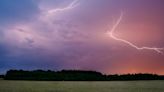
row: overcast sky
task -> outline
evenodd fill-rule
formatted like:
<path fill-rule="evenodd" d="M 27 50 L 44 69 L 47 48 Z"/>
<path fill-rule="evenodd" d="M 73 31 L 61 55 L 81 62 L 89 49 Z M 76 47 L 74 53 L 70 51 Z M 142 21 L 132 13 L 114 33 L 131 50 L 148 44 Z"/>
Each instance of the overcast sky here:
<path fill-rule="evenodd" d="M 3 73 L 10 69 L 23 69 L 27 70 L 40 69 L 49 69 L 53 70 L 70 69 L 95 70 L 104 73 L 108 74 L 123 73 L 151 73 L 164 74 L 164 55 L 158 53 L 152 50 L 138 50 L 123 42 L 118 41 L 111 38 L 107 33 L 113 26 L 116 22 L 122 12 L 124 13 L 122 19 L 120 23 L 117 27 L 114 34 L 118 37 L 122 39 L 126 40 L 134 44 L 139 47 L 145 46 L 148 47 L 153 47 L 164 48 L 164 0 L 76 0 L 78 1 L 70 0 L 0 0 L 0 73 Z M 58 9 L 63 9 L 67 7 L 68 8 L 68 9 L 62 11 L 52 12 L 53 10 Z M 71 8 L 68 7 L 72 4 Z"/>

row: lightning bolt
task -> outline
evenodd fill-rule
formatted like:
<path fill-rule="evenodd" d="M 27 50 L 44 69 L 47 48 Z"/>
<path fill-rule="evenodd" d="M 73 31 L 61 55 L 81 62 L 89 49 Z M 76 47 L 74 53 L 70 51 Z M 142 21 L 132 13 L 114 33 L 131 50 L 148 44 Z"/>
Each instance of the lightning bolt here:
<path fill-rule="evenodd" d="M 77 6 L 78 4 L 76 3 L 80 0 L 73 0 L 69 5 L 63 8 L 59 8 L 50 10 L 46 13 L 51 14 L 55 14 L 59 12 L 60 12 L 71 9 Z"/>
<path fill-rule="evenodd" d="M 42 9 L 41 7 L 42 13 L 39 18 L 39 20 L 44 21 L 42 22 L 47 22 L 49 25 L 54 26 L 51 22 L 52 21 L 52 17 L 53 19 L 55 14 L 56 15 L 62 12 L 66 12 L 65 11 L 75 8 L 78 4 L 79 5 L 78 1 L 80 0 L 71 0 L 73 1 L 64 7 L 62 8 L 59 7 L 54 9 L 46 10 L 45 12 L 44 8 Z"/>
<path fill-rule="evenodd" d="M 107 33 L 111 38 L 117 41 L 123 42 L 124 43 L 138 50 L 151 50 L 161 54 L 163 53 L 162 50 L 164 50 L 164 48 L 148 47 L 143 46 L 145 47 L 139 47 L 132 43 L 126 40 L 119 38 L 114 35 L 114 32 L 120 23 L 123 17 L 123 13 L 122 11 L 119 17 L 116 22 L 111 29 L 112 30 L 108 30 Z"/>

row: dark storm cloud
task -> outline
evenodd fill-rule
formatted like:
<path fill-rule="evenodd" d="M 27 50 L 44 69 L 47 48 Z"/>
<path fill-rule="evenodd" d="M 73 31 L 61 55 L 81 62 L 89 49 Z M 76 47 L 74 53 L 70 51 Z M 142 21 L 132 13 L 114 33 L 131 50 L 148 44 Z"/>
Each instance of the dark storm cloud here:
<path fill-rule="evenodd" d="M 0 47 L 0 55 L 1 57 L 6 54 L 6 48 L 1 42 Z"/>
<path fill-rule="evenodd" d="M 52 69 L 56 70 L 61 69 L 60 65 L 61 66 L 63 65 L 61 60 L 62 56 L 61 58 L 58 54 L 54 53 L 47 52 L 46 50 L 40 48 L 34 49 L 32 48 L 28 49 L 12 47 L 11 45 L 11 47 L 7 47 L 6 49 L 6 47 L 1 45 L 0 48 L 0 73 L 4 73 L 6 70 L 11 69 L 29 69 L 27 70 L 36 69 Z M 8 51 L 10 50 L 7 48 L 13 49 L 15 50 Z"/>
<path fill-rule="evenodd" d="M 0 23 L 3 24 L 9 24 L 20 21 L 26 21 L 28 20 L 33 16 L 39 13 L 39 9 L 37 3 L 32 0 L 0 0 L 0 21 L 1 19 Z"/>

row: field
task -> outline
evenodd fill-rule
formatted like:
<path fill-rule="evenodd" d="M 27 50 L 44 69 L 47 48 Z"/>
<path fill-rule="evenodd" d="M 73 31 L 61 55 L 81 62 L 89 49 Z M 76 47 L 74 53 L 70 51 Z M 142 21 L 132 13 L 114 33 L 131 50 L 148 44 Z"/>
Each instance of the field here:
<path fill-rule="evenodd" d="M 67 82 L 63 81 L 59 82 L 51 81 L 16 81 L 0 80 L 0 92 L 164 92 L 164 81 L 117 81 L 99 82 Z"/>

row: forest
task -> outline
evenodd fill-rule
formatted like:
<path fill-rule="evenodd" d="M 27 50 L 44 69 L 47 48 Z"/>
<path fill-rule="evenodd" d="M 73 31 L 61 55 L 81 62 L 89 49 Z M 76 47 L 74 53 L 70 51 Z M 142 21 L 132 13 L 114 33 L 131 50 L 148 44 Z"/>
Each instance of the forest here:
<path fill-rule="evenodd" d="M 164 76 L 155 74 L 142 73 L 132 74 L 126 74 L 118 75 L 120 74 L 110 75 L 102 74 L 102 73 L 94 71 L 75 70 L 66 70 L 56 71 L 46 70 L 48 71 L 42 70 L 35 70 L 31 71 L 21 70 L 10 70 L 3 76 L 2 74 L 1 77 L 2 77 L 6 80 L 27 80 L 50 81 L 118 81 L 135 80 L 164 80 Z"/>

